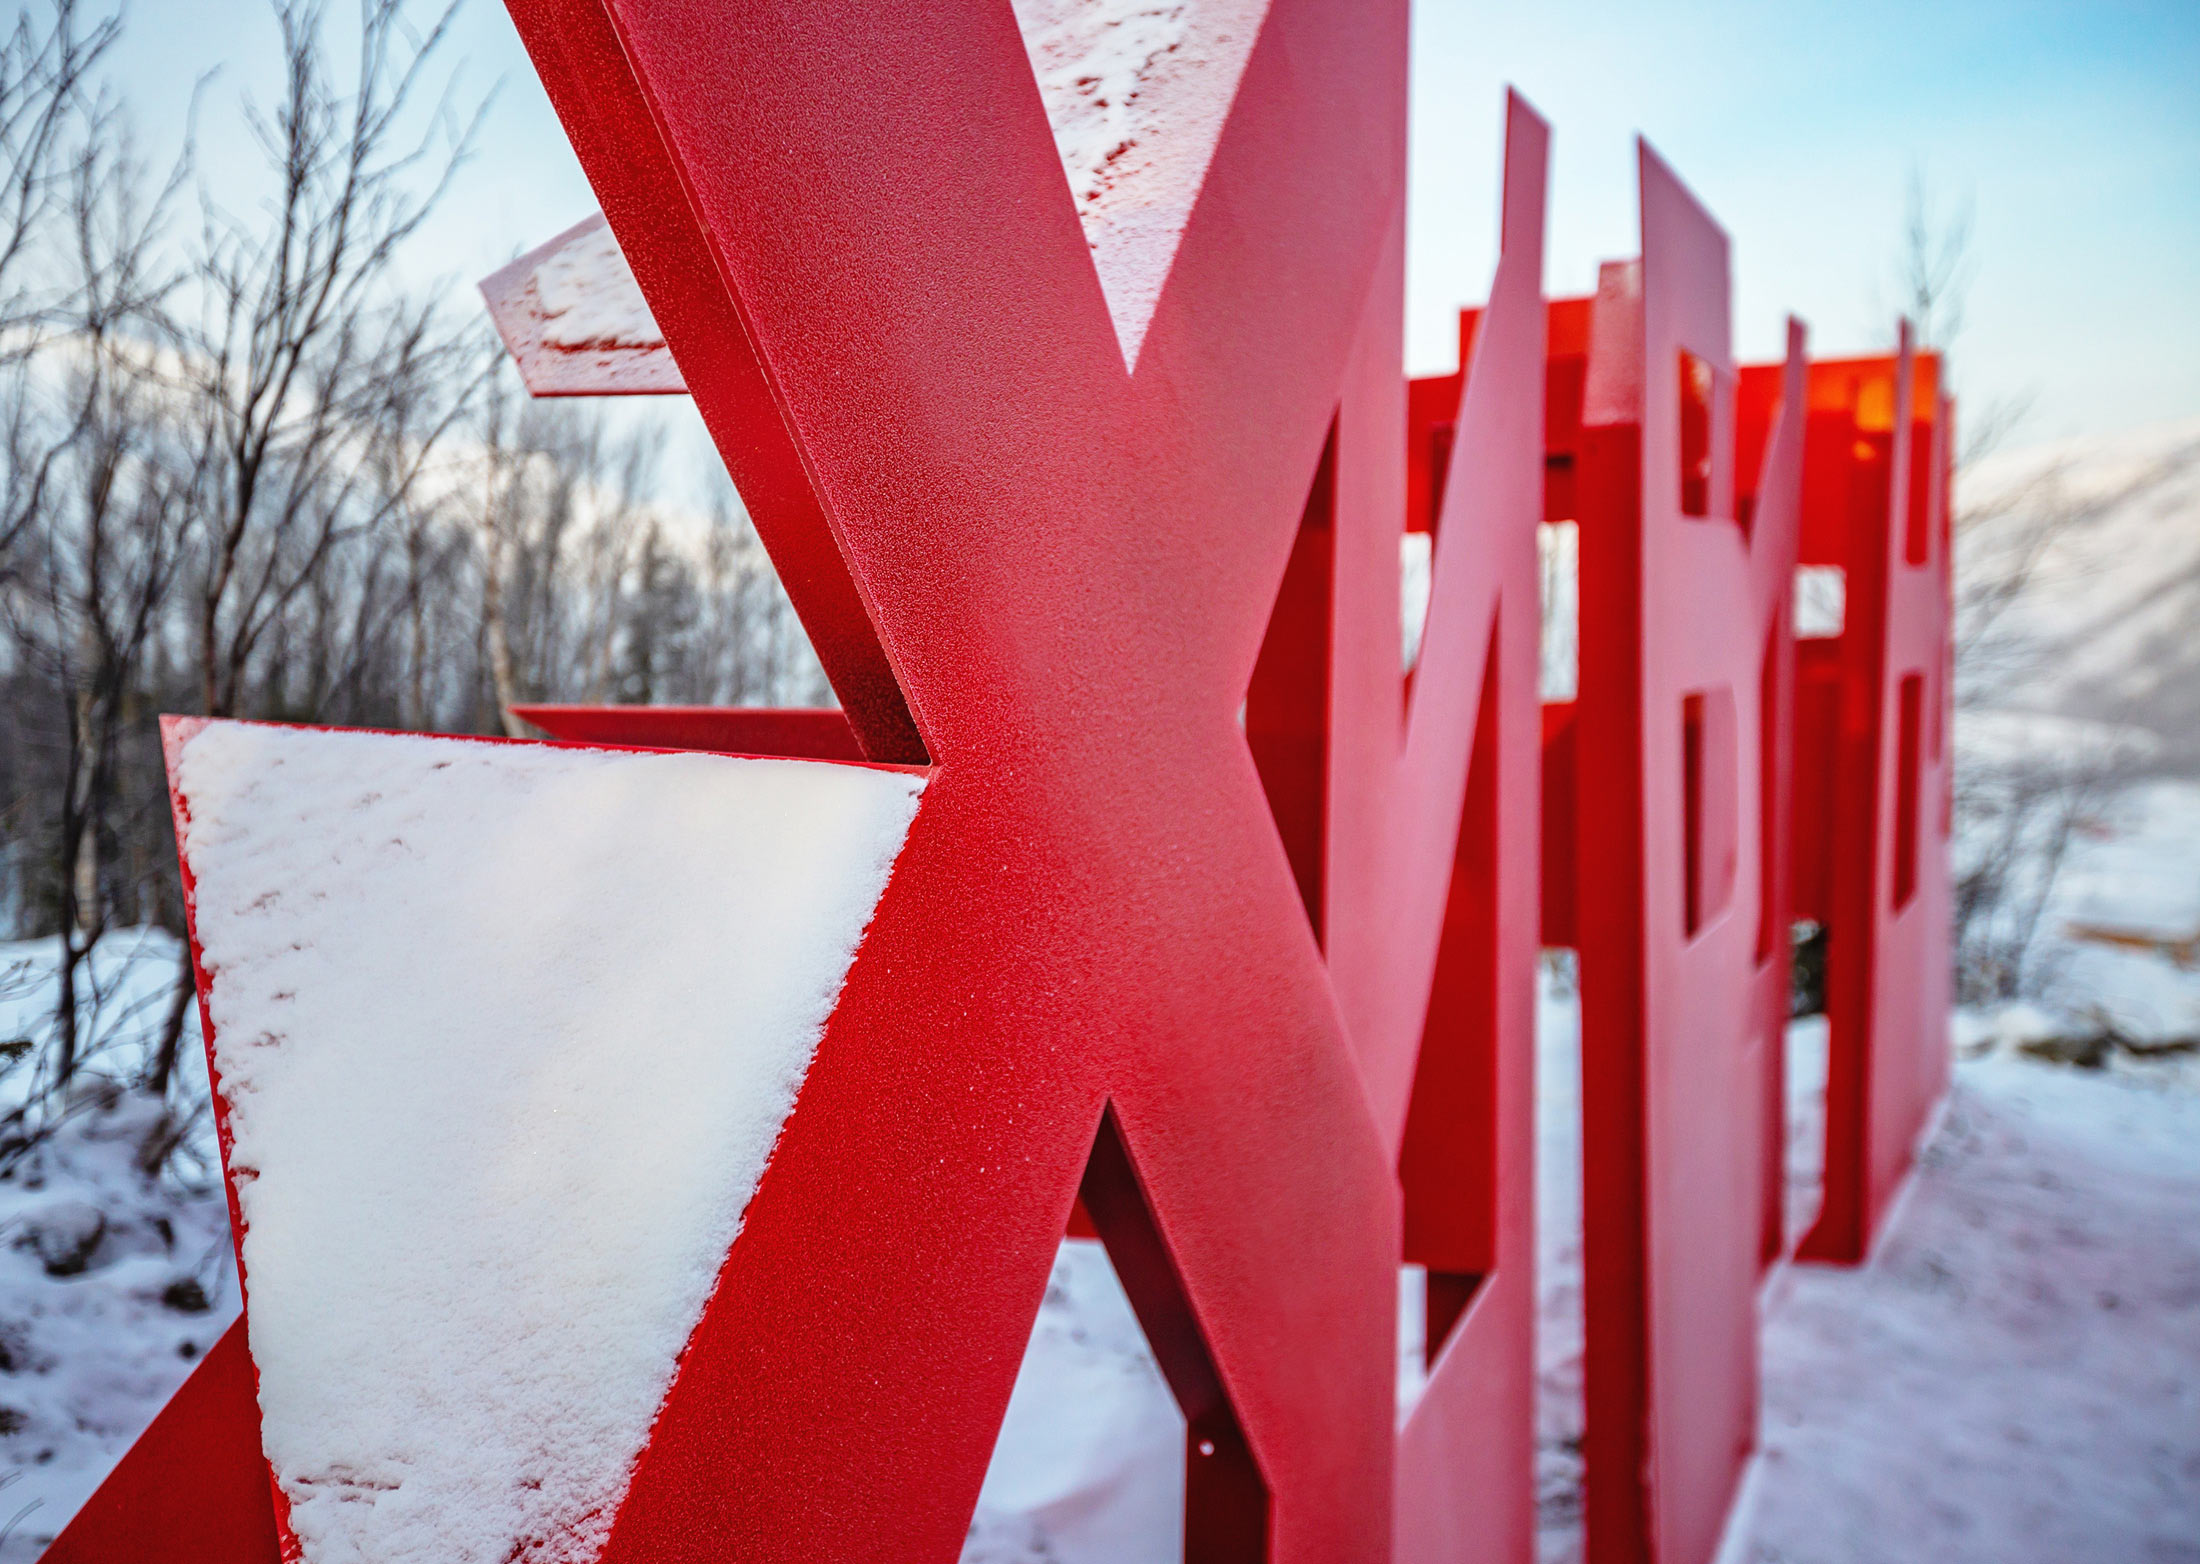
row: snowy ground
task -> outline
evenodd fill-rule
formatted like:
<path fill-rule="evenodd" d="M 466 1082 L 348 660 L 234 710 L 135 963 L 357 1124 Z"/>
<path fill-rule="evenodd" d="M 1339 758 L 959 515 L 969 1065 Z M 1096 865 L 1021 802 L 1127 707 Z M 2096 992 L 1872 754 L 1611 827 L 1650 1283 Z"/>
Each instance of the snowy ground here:
<path fill-rule="evenodd" d="M 89 1032 L 104 1044 L 87 1057 L 87 1074 L 56 1131 L 0 1177 L 0 1564 L 35 1559 L 234 1317 L 238 1306 L 227 1213 L 218 1182 L 209 1177 L 210 1137 L 200 1123 L 192 1156 L 157 1179 L 138 1170 L 149 1141 L 171 1128 L 157 1104 L 112 1082 L 136 1075 L 145 1019 L 159 1016 L 176 969 L 177 944 L 164 934 L 131 931 L 102 942 L 83 1011 Z M 0 946 L 0 1042 L 13 1068 L 0 1078 L 0 1108 L 22 1101 L 30 1051 L 13 1049 L 51 1010 L 55 945 L 39 941 Z M 181 1095 L 204 1097 L 203 1061 L 194 1024 L 187 1035 L 186 1066 L 197 1078 Z"/>
<path fill-rule="evenodd" d="M 2104 1061 L 2146 1067 L 2184 1064 L 2190 1082 L 2200 1088 L 2200 852 L 2200 784 L 2158 779 L 2126 789 L 2088 821 L 2070 849 L 2047 904 L 2033 961 L 2039 994 L 2032 1013 L 1985 1018 L 2006 1034 L 2030 1028 L 2037 1043 L 2042 1032 L 2108 1041 Z M 2107 942 L 2118 937 L 2161 941 L 2153 950 Z M 2189 953 L 2182 963 L 2167 952 L 2180 946 Z"/>
<path fill-rule="evenodd" d="M 1536 1466 L 1539 1564 L 1575 1564 L 1582 1558 L 1583 1306 L 1581 1210 L 1579 1012 L 1567 957 L 1542 973 L 1538 1018 L 1538 1378 Z M 1815 1217 L 1820 1189 L 1827 1028 L 1823 1016 L 1793 1022 L 1788 1030 L 1787 1228 L 1801 1233 Z"/>
<path fill-rule="evenodd" d="M 2200 1559 L 2200 1096 L 2175 1084 L 1996 1055 L 1960 1063 L 1949 1111 L 1885 1243 L 1864 1271 L 1792 1270 L 1767 1324 L 1764 1447 L 1748 1559 L 1758 1564 L 2085 1564 L 2192 1564 Z"/>
<path fill-rule="evenodd" d="M 1993 1042 L 1958 1064 L 1950 1105 L 1872 1263 L 1859 1270 L 1793 1266 L 1772 1287 L 1766 1324 L 1763 1447 L 1733 1559 L 1751 1564 L 2189 1564 L 2200 1559 L 2200 1098 L 2176 1057 L 2087 1070 L 2037 1060 Z M 1581 1557 L 1578 1181 L 1569 1091 L 1576 1072 L 1571 999 L 1546 985 L 1543 1010 L 1542 1376 L 1538 1467 L 1542 1564 L 1570 1564 Z M 1816 1018 L 1791 1027 L 1791 1224 L 1806 1220 L 1814 1198 L 1825 1028 Z M 1989 1018 L 1963 1017 L 1959 1032 L 1990 1036 Z"/>
<path fill-rule="evenodd" d="M 2022 1014 L 1957 1018 L 1966 1046 L 1948 1113 L 1874 1263 L 1858 1272 L 1800 1267 L 1774 1286 L 1767 1329 L 1764 1445 L 1738 1560 L 1751 1564 L 2062 1564 L 2098 1560 L 2200 1564 L 2200 1089 L 2186 1055 L 2111 1056 L 2093 1071 L 2026 1057 Z M 235 1293 L 219 1196 L 146 1181 L 132 1165 L 149 1112 L 132 1096 L 93 1092 L 48 1145 L 0 1185 L 0 1561 L 30 1561 L 234 1314 Z M 1050 1288 L 965 1558 L 971 1564 L 1176 1559 L 1182 1426 L 1099 1250 L 1069 1244 Z M 1579 1190 L 1572 1125 L 1577 1099 L 1572 1000 L 1559 976 L 1543 991 L 1541 1416 L 1538 1474 L 1543 1564 L 1579 1558 Z M 1816 1088 L 1823 1071 L 1823 1023 L 1806 1020 L 1790 1030 L 1795 1079 L 1791 1167 L 1800 1221 L 1815 1197 Z M 109 983 L 114 994 L 163 980 L 165 947 Z M 0 971 L 46 949 L 0 948 Z M 35 997 L 19 993 L 0 1030 L 18 1023 Z"/>

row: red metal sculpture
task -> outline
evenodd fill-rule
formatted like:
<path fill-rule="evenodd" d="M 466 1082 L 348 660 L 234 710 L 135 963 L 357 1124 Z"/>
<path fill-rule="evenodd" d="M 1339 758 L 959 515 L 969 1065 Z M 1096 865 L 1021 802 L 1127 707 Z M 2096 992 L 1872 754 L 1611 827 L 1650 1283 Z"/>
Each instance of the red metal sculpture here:
<path fill-rule="evenodd" d="M 513 707 L 516 714 L 554 738 L 580 742 L 643 746 L 744 755 L 771 755 L 832 760 L 860 760 L 862 752 L 843 712 L 836 708 L 731 708 L 525 704 Z"/>
<path fill-rule="evenodd" d="M 1571 711 L 1547 713 L 1546 805 L 1567 840 L 1545 865 L 1546 931 L 1580 949 L 1583 1056 L 1588 1548 L 1593 1561 L 1710 1559 L 1756 1435 L 1757 1312 L 1769 1074 L 1788 944 L 1778 881 L 1765 865 L 1779 816 L 1785 756 L 1776 741 L 1788 643 L 1801 451 L 1802 333 L 1791 324 L 1782 414 L 1765 439 L 1755 483 L 1737 482 L 1736 374 L 1729 354 L 1726 238 L 1648 147 L 1642 150 L 1642 260 L 1606 266 L 1594 303 L 1553 306 L 1550 491 L 1580 524 L 1580 694 Z"/>
<path fill-rule="evenodd" d="M 725 452 L 867 756 L 930 764 L 925 807 L 622 1503 L 604 1558 L 955 1556 L 1057 1241 L 1081 1191 L 1188 1418 L 1187 1546 L 1194 1557 L 1382 1558 L 1390 1530 L 1396 1207 L 1390 1170 L 1233 715 L 1257 655 L 1272 587 L 1350 376 L 1354 339 L 1393 262 L 1403 189 L 1404 14 L 1316 0 L 1276 0 L 1251 43 L 1203 179 L 1134 351 L 1104 297 L 1020 37 L 1005 10 L 802 6 L 735 27 L 685 6 L 544 0 L 514 10 L 689 388 Z M 1319 89 L 1291 62 L 1323 59 Z"/>
<path fill-rule="evenodd" d="M 1804 1254 L 1861 1256 L 1946 1078 L 1947 409 L 1930 357 L 1822 366 L 1733 367 L 1725 236 L 1646 147 L 1640 260 L 1606 267 L 1595 300 L 1540 301 L 1546 128 L 1518 99 L 1508 106 L 1503 248 L 1488 307 L 1462 316 L 1461 373 L 1401 387 L 1406 19 L 1399 4 L 1229 0 L 1152 11 L 1172 30 L 1103 94 L 1076 73 L 1080 31 L 1124 19 L 1052 0 L 721 5 L 711 0 L 509 0 L 522 34 L 605 210 L 483 284 L 535 393 L 693 395 L 842 704 L 828 711 L 520 707 L 559 739 L 922 769 L 925 801 L 600 1548 L 601 1561 L 955 1557 L 1064 1226 L 1101 1236 L 1187 1421 L 1187 1559 L 1524 1561 L 1533 1555 L 1533 1058 L 1536 939 L 1579 947 L 1584 999 L 1589 1547 L 1595 1562 L 1709 1560 L 1755 1437 L 1757 1282 L 1786 1249 L 1780 1129 L 1792 837 L 1796 911 L 1833 928 L 1827 1200 Z M 243 1326 L 220 1345 L 49 1555 L 66 1561 L 299 1557 L 264 1461 Z M 1537 712 L 1537 515 L 1580 524 L 1580 696 Z M 1847 571 L 1847 626 L 1794 680 L 1790 592 L 1801 557 Z M 1428 1383 L 1400 1424 L 1394 1402 L 1397 1267 L 1424 1268 Z M 1400 679 L 1399 518 L 1437 541 L 1419 658 Z M 1794 754 L 1832 789 L 1789 797 Z"/>
<path fill-rule="evenodd" d="M 712 427 L 867 754 L 930 757 L 929 839 L 913 840 L 749 1220 L 757 1261 L 721 1286 L 622 1512 L 609 1557 L 672 1557 L 730 1542 L 759 1557 L 952 1556 L 976 1493 L 1032 1313 L 1079 1184 L 1193 1428 L 1186 1534 L 1193 1556 L 1309 1559 L 1379 1556 L 1386 1548 L 1394 1228 L 1387 1170 L 1233 718 L 1402 197 L 1403 17 L 1279 0 L 1264 21 L 1130 374 L 1016 29 L 1005 10 L 802 6 L 732 29 L 673 5 L 524 4 L 514 13 L 703 415 Z M 1317 93 L 1287 63 L 1302 50 L 1328 62 Z M 900 1438 L 927 1429 L 921 1460 Z"/>

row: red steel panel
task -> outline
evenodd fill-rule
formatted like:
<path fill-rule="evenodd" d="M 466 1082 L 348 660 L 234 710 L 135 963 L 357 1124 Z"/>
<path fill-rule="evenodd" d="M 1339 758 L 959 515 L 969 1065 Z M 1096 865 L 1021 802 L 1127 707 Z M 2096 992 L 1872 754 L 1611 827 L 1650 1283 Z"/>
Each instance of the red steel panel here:
<path fill-rule="evenodd" d="M 591 706 L 531 704 L 513 707 L 516 715 L 557 739 L 624 746 L 698 750 L 716 753 L 850 761 L 864 758 L 845 713 L 836 708 L 728 708 L 657 706 Z"/>
<path fill-rule="evenodd" d="M 1827 978 L 1829 1038 L 1824 1195 L 1818 1219 L 1799 1247 L 1804 1258 L 1856 1264 L 1865 1258 L 1947 1085 L 1950 1057 L 1946 1020 L 1950 996 L 1948 798 L 1952 786 L 1949 513 L 1952 408 L 1941 396 L 1938 356 L 1911 352 L 1907 325 L 1896 356 L 1813 364 L 1810 374 L 1805 536 L 1811 562 L 1840 565 L 1845 576 L 1843 632 L 1813 667 L 1825 691 L 1798 762 L 1823 766 L 1832 778 L 1823 816 L 1796 826 L 1820 831 L 1822 869 L 1804 882 L 1819 899 L 1829 932 Z"/>
<path fill-rule="evenodd" d="M 1534 1558 L 1534 1055 L 1539 805 L 1537 523 L 1542 491 L 1542 247 L 1548 130 L 1517 96 L 1508 102 L 1502 246 L 1488 307 L 1468 315 L 1460 374 L 1407 387 L 1406 492 L 1392 462 L 1356 464 L 1351 402 L 1340 441 L 1339 634 L 1334 693 L 1327 950 L 1341 1008 L 1404 1193 L 1404 1261 L 1426 1267 L 1430 1380 L 1398 1436 L 1397 1559 L 1524 1561 Z M 1410 529 L 1435 531 L 1428 615 L 1401 720 L 1398 629 L 1400 501 Z M 1396 415 L 1398 317 L 1394 302 L 1368 337 L 1366 362 L 1386 393 L 1366 402 Z"/>
<path fill-rule="evenodd" d="M 1014 19 L 998 4 L 785 4 L 731 18 L 700 0 L 516 0 L 512 11 L 689 389 L 734 473 L 867 758 L 929 763 L 925 803 L 613 1525 L 605 1560 L 955 1558 L 1071 1206 L 1081 1199 L 1108 1245 L 1189 1422 L 1186 1557 L 1379 1561 L 1391 1551 L 1398 1206 L 1391 1139 L 1377 1127 L 1236 716 L 1324 443 L 1369 372 L 1367 324 L 1395 308 L 1404 186 L 1405 8 L 1335 0 L 1277 0 L 1267 11 L 1132 374 L 1126 367 Z M 1397 465 L 1397 423 L 1378 459 Z"/>
<path fill-rule="evenodd" d="M 1790 1253 L 1795 1237 L 1786 1231 L 1786 1033 L 1791 1007 L 1795 871 L 1792 822 L 1800 783 L 1795 765 L 1800 661 L 1794 618 L 1792 565 L 1771 586 L 1770 618 L 1765 624 L 1755 683 L 1735 691 L 1739 698 L 1756 702 L 1759 734 L 1755 770 L 1741 779 L 1756 788 L 1758 865 L 1751 1023 L 1757 1038 L 1760 1124 L 1759 1207 L 1759 1270 L 1767 1270 Z M 1806 446 L 1804 338 L 1800 327 L 1791 322 L 1786 360 L 1781 364 L 1743 367 L 1737 384 L 1736 515 L 1753 535 L 1761 528 L 1790 548 L 1800 535 Z"/>
<path fill-rule="evenodd" d="M 272 1485 L 261 1459 L 256 1381 L 241 1319 L 224 1334 L 41 1558 L 48 1564 L 275 1564 L 279 1557 Z"/>
<path fill-rule="evenodd" d="M 1580 694 L 1570 714 L 1545 719 L 1556 773 L 1572 775 L 1572 887 L 1546 887 L 1554 900 L 1571 894 L 1573 935 L 1582 957 L 1588 1540 L 1594 1562 L 1711 1559 L 1756 1435 L 1756 1284 L 1767 1242 L 1769 1151 L 1787 958 L 1778 860 L 1787 789 L 1785 744 L 1801 449 L 1802 331 L 1791 323 L 1784 377 L 1742 399 L 1729 349 L 1726 238 L 1649 148 L 1642 148 L 1643 259 L 1605 268 L 1596 299 L 1552 306 L 1549 336 L 1556 396 L 1561 358 L 1583 353 L 1578 408 L 1552 413 L 1547 505 L 1566 502 L 1580 525 Z"/>

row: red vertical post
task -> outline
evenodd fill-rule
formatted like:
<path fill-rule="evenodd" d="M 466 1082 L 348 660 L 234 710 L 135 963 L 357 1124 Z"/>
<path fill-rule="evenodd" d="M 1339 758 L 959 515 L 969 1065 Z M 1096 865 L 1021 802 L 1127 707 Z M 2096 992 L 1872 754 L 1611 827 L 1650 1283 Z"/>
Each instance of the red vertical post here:
<path fill-rule="evenodd" d="M 1329 965 L 1403 1196 L 1403 1261 L 1425 1269 L 1427 1384 L 1398 1435 L 1396 1559 L 1523 1564 L 1533 1557 L 1534 1051 L 1539 791 L 1537 523 L 1541 496 L 1543 334 L 1540 292 L 1548 129 L 1517 96 L 1508 103 L 1501 254 L 1488 305 L 1465 318 L 1460 374 L 1406 386 L 1405 480 L 1354 516 L 1354 621 L 1366 630 L 1340 651 L 1334 867 Z M 1400 712 L 1400 510 L 1408 531 L 1433 533 L 1428 616 Z M 1377 368 L 1395 360 L 1394 321 L 1370 344 Z M 1395 473 L 1397 425 L 1388 428 Z"/>
<path fill-rule="evenodd" d="M 1822 816 L 1797 817 L 1797 853 L 1819 857 L 1814 883 L 1828 930 L 1827 999 L 1829 1043 L 1823 1200 L 1799 1251 L 1804 1258 L 1852 1264 L 1865 1259 L 1947 1084 L 1950 967 L 1948 833 L 1950 669 L 1949 446 L 1952 410 L 1940 393 L 1938 356 L 1912 353 L 1906 324 L 1896 356 L 1812 365 L 1803 560 L 1843 569 L 1844 613 L 1839 641 L 1814 647 L 1815 677 L 1825 689 L 1798 759 L 1830 770 L 1833 785 Z"/>
<path fill-rule="evenodd" d="M 1571 498 L 1580 529 L 1580 693 L 1572 712 L 1545 722 L 1566 756 L 1573 823 L 1571 917 L 1546 921 L 1551 932 L 1570 932 L 1581 954 L 1584 1144 L 1588 1550 L 1596 1564 L 1692 1564 L 1713 1557 L 1756 1434 L 1757 1284 L 1764 1242 L 1766 1163 L 1782 908 L 1775 847 L 1786 790 L 1783 712 L 1801 449 L 1801 330 L 1792 325 L 1776 415 L 1759 399 L 1751 434 L 1738 433 L 1738 382 L 1729 347 L 1726 237 L 1648 147 L 1641 151 L 1643 258 L 1605 268 L 1589 317 L 1578 421 L 1553 417 L 1553 498 Z M 1552 308 L 1554 360 L 1573 320 Z M 1756 460 L 1741 482 L 1739 444 Z"/>

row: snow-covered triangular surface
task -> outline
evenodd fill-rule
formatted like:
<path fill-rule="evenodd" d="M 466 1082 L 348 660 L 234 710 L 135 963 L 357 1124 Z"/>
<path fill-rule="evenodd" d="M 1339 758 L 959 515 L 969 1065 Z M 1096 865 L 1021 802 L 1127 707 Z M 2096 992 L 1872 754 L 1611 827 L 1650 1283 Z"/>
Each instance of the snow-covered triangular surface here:
<path fill-rule="evenodd" d="M 1012 0 L 1127 367 L 1133 369 L 1267 8 L 1267 0 Z"/>
<path fill-rule="evenodd" d="M 787 1116 L 917 807 L 917 776 L 827 763 L 607 751 L 217 723 L 170 738 L 229 1130 L 266 1451 L 307 1564 L 571 1564 L 599 1554 L 633 1467 Z"/>

